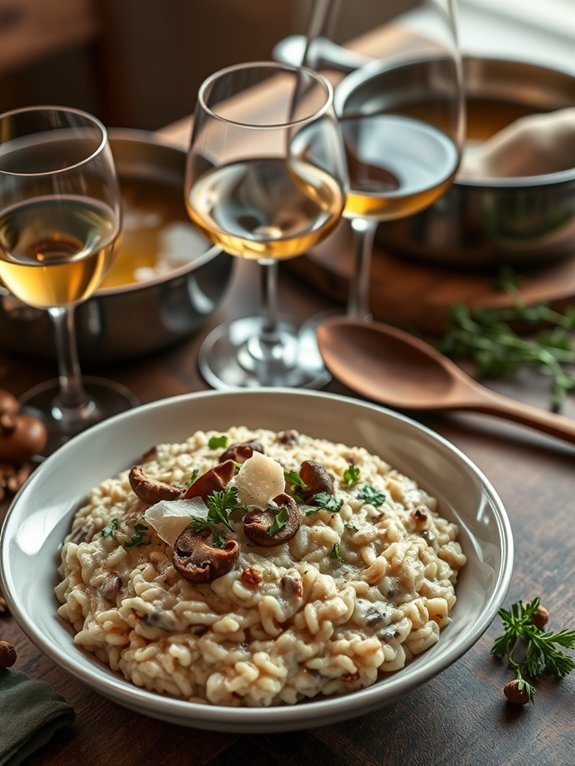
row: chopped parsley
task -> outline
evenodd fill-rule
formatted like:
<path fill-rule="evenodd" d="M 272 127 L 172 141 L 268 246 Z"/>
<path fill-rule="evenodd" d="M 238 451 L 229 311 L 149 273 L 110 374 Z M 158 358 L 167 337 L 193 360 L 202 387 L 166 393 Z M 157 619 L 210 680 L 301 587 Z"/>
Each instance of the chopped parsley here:
<path fill-rule="evenodd" d="M 195 482 L 199 475 L 199 470 L 195 468 L 191 471 L 189 479 L 186 481 L 185 486 L 188 487 L 192 485 Z"/>
<path fill-rule="evenodd" d="M 289 515 L 288 508 L 284 506 L 280 508 L 278 512 L 276 513 L 272 522 L 270 526 L 267 531 L 267 535 L 272 536 L 282 530 L 286 525 L 289 519 Z"/>
<path fill-rule="evenodd" d="M 376 507 L 380 506 L 386 501 L 386 494 L 367 484 L 361 488 L 357 495 L 357 498 Z"/>
<path fill-rule="evenodd" d="M 302 501 L 303 499 L 304 483 L 298 472 L 292 470 L 290 471 L 285 471 L 284 473 L 286 481 L 291 487 L 293 496 L 296 501 Z"/>
<path fill-rule="evenodd" d="M 359 531 L 359 529 L 356 525 L 351 522 L 346 522 L 344 526 L 348 530 L 354 532 L 354 533 Z"/>
<path fill-rule="evenodd" d="M 345 485 L 350 486 L 355 484 L 359 481 L 360 477 L 360 470 L 356 465 L 351 464 L 343 471 L 343 481 Z"/>
<path fill-rule="evenodd" d="M 213 492 L 207 496 L 205 501 L 208 509 L 207 518 L 193 517 L 191 523 L 191 527 L 195 532 L 199 532 L 205 529 L 210 529 L 215 538 L 216 533 L 215 528 L 222 524 L 233 532 L 234 529 L 230 522 L 230 517 L 233 512 L 241 508 L 238 497 L 238 489 L 234 486 L 227 486 L 221 491 L 217 491 Z M 221 537 L 222 533 L 220 530 L 219 534 Z"/>
<path fill-rule="evenodd" d="M 227 435 L 215 435 L 209 438 L 208 445 L 209 449 L 216 449 L 223 448 L 227 447 L 228 439 Z"/>
<path fill-rule="evenodd" d="M 149 536 L 145 535 L 149 528 L 145 525 L 139 523 L 134 526 L 134 533 L 132 537 L 128 541 L 123 544 L 125 548 L 141 546 L 150 544 L 151 540 Z"/>
<path fill-rule="evenodd" d="M 230 517 L 233 512 L 240 508 L 237 486 L 227 486 L 221 491 L 212 492 L 206 499 L 206 504 L 208 508 L 208 521 L 214 524 L 223 524 L 233 531 L 233 528 L 230 523 Z"/>
<path fill-rule="evenodd" d="M 223 532 L 216 531 L 212 531 L 212 546 L 216 548 L 224 548 L 227 538 Z"/>
<path fill-rule="evenodd" d="M 340 563 L 344 562 L 343 561 L 343 560 L 340 549 L 340 545 L 336 542 L 330 552 L 330 557 L 335 559 Z"/>
<path fill-rule="evenodd" d="M 104 537 L 114 537 L 115 539 L 118 529 L 118 519 L 114 517 L 108 525 L 101 530 L 101 535 Z"/>
<path fill-rule="evenodd" d="M 314 495 L 312 503 L 320 508 L 333 513 L 339 512 L 343 504 L 343 500 L 338 500 L 335 496 L 325 492 L 321 492 Z"/>

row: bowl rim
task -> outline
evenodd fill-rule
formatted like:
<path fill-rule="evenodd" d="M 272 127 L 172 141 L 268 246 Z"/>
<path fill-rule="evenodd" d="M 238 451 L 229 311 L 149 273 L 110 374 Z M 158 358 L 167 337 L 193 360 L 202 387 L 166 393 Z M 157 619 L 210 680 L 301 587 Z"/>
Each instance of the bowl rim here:
<path fill-rule="evenodd" d="M 0 582 L 12 613 L 21 628 L 35 645 L 62 668 L 103 695 L 146 715 L 190 726 L 203 726 L 223 731 L 274 731 L 302 729 L 323 725 L 321 719 L 343 720 L 354 716 L 349 710 L 359 701 L 357 716 L 391 702 L 447 668 L 469 650 L 489 627 L 508 591 L 513 568 L 514 544 L 510 521 L 502 501 L 491 483 L 479 468 L 461 449 L 430 428 L 402 414 L 376 404 L 329 392 L 279 388 L 264 388 L 241 391 L 198 391 L 157 400 L 117 415 L 76 436 L 45 461 L 17 493 L 9 509 L 0 533 L 0 556 L 4 564 L 0 569 Z M 455 645 L 419 664 L 417 658 L 410 663 L 408 676 L 400 672 L 352 693 L 331 698 L 307 701 L 294 705 L 282 705 L 263 708 L 228 707 L 193 702 L 165 696 L 136 686 L 101 663 L 89 653 L 77 648 L 78 654 L 68 651 L 70 647 L 58 645 L 35 628 L 31 615 L 19 604 L 12 572 L 8 569 L 9 547 L 18 526 L 18 514 L 22 514 L 20 499 L 38 481 L 37 477 L 50 468 L 53 462 L 64 460 L 69 451 L 77 449 L 97 431 L 105 431 L 111 422 L 127 425 L 141 413 L 181 406 L 191 401 L 201 402 L 206 399 L 238 397 L 303 397 L 314 400 L 318 398 L 368 413 L 377 413 L 423 435 L 445 450 L 476 478 L 490 501 L 501 546 L 501 560 L 492 590 L 481 616 Z M 85 667 L 76 661 L 80 654 L 89 660 Z M 62 623 L 62 628 L 73 638 L 68 626 Z M 61 624 L 54 608 L 53 620 Z"/>
<path fill-rule="evenodd" d="M 218 245 L 208 242 L 209 247 L 190 262 L 169 271 L 165 273 L 144 281 L 110 287 L 98 288 L 89 299 L 100 298 L 115 295 L 137 292 L 162 285 L 189 274 L 199 269 L 207 263 L 220 255 L 227 255 Z M 152 131 L 128 128 L 109 128 L 108 132 L 112 153 L 114 152 L 114 143 L 124 142 L 135 145 L 139 144 L 158 147 L 164 151 L 168 151 L 181 155 L 184 164 L 186 157 L 186 150 L 174 142 L 168 140 Z M 200 235 L 204 236 L 189 218 L 188 224 L 197 230 Z M 182 199 L 184 199 L 184 176 L 182 176 Z M 117 175 L 122 178 L 121 169 Z"/>

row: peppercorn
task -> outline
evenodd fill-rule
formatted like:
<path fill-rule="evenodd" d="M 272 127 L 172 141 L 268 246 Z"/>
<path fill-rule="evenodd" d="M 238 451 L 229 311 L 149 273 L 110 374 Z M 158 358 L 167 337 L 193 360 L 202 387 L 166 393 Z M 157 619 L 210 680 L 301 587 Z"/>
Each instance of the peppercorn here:
<path fill-rule="evenodd" d="M 549 620 L 549 613 L 547 609 L 543 606 L 539 605 L 537 609 L 534 613 L 532 619 L 533 624 L 539 629 L 543 630 L 547 624 Z"/>
<path fill-rule="evenodd" d="M 16 662 L 17 656 L 16 651 L 13 645 L 7 641 L 0 641 L 0 668 L 7 668 L 11 666 Z"/>
<path fill-rule="evenodd" d="M 520 680 L 516 679 L 507 683 L 504 687 L 503 691 L 507 700 L 515 704 L 522 705 L 526 704 L 530 701 L 530 697 L 527 688 L 518 681 Z"/>

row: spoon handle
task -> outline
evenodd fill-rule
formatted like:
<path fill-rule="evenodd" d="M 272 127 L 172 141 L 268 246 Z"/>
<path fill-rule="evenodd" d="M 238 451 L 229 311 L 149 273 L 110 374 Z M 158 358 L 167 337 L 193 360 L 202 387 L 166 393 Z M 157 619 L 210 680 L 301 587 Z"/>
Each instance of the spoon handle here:
<path fill-rule="evenodd" d="M 571 443 L 575 443 L 575 420 L 528 405 L 498 394 L 487 389 L 476 387 L 475 392 L 477 397 L 464 408 L 501 417 L 533 428 L 548 434 L 565 440 Z"/>

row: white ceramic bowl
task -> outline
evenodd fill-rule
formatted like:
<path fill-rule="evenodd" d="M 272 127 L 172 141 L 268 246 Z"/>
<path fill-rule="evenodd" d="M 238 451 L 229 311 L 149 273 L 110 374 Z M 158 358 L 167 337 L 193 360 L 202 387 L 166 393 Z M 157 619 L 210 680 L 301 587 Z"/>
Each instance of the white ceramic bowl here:
<path fill-rule="evenodd" d="M 246 732 L 267 732 L 306 729 L 355 717 L 386 704 L 422 684 L 454 662 L 476 642 L 492 621 L 506 594 L 512 570 L 513 550 L 512 534 L 504 506 L 491 485 L 474 464 L 449 442 L 412 420 L 381 407 L 330 394 L 289 390 L 255 390 L 243 392 L 204 392 L 162 400 L 122 414 L 74 438 L 39 467 L 15 499 L 3 527 L 0 543 L 3 589 L 16 620 L 41 651 L 94 690 L 138 712 L 179 724 L 214 730 Z M 457 586 L 458 599 L 452 621 L 442 633 L 438 643 L 404 669 L 370 687 L 348 695 L 296 705 L 261 709 L 212 706 L 171 699 L 133 686 L 73 645 L 70 629 L 56 614 L 57 604 L 53 591 L 59 547 L 69 528 L 74 511 L 92 486 L 128 467 L 152 444 L 164 441 L 180 441 L 198 429 L 224 430 L 234 424 L 278 430 L 295 428 L 309 435 L 366 447 L 412 477 L 439 500 L 442 515 L 460 524 L 460 540 L 468 559 Z"/>

